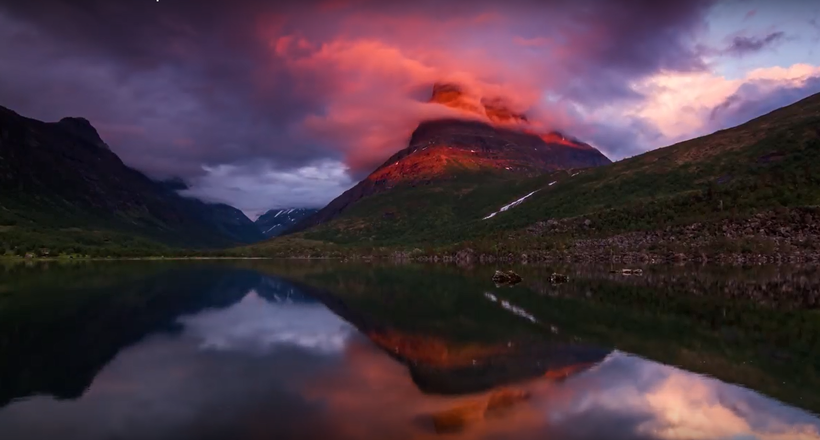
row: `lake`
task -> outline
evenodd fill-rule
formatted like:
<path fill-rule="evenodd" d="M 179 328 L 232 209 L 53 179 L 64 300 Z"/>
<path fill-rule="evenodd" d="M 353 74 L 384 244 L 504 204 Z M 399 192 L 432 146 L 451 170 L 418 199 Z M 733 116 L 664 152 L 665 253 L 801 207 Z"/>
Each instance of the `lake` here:
<path fill-rule="evenodd" d="M 234 261 L 41 263 L 0 265 L 0 437 L 4 439 L 433 439 L 666 439 L 787 440 L 820 439 L 820 299 L 820 277 L 812 267 L 645 266 L 641 275 L 622 275 L 621 267 L 538 265 L 512 267 L 247 260 Z M 491 278 L 497 268 L 514 269 L 524 280 L 513 287 L 495 285 Z M 568 274 L 570 280 L 550 280 L 552 273 Z"/>

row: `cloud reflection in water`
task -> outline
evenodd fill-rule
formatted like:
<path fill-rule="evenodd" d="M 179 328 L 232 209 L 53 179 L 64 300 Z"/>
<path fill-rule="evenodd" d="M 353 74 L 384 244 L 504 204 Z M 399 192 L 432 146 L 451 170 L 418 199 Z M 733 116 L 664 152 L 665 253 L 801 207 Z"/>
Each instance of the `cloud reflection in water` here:
<path fill-rule="evenodd" d="M 178 319 L 185 326 L 185 334 L 201 340 L 201 348 L 207 350 L 232 351 L 261 354 L 267 353 L 283 345 L 297 346 L 312 351 L 325 354 L 338 353 L 342 351 L 349 336 L 354 331 L 353 327 L 332 313 L 320 303 L 280 301 L 274 303 L 258 295 L 256 291 L 251 291 L 239 302 L 224 310 L 210 310 L 190 316 L 184 316 Z"/>

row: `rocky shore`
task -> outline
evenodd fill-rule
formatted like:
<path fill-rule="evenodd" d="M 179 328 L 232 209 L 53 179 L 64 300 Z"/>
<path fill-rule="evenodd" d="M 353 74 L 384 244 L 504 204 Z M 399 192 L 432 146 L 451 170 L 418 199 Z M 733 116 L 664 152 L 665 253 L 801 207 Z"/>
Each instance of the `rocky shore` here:
<path fill-rule="evenodd" d="M 638 231 L 606 236 L 590 219 L 576 218 L 539 222 L 527 229 L 525 237 L 515 240 L 531 243 L 533 248 L 524 248 L 520 245 L 507 246 L 511 249 L 494 252 L 481 252 L 468 247 L 446 253 L 427 254 L 419 249 L 408 252 L 394 252 L 393 259 L 433 262 L 491 263 L 496 262 L 597 262 L 654 264 L 688 262 L 730 264 L 789 264 L 820 263 L 820 208 L 797 208 L 787 210 L 762 212 L 743 219 L 726 218 L 716 222 L 672 226 L 650 231 Z M 504 249 L 504 243 L 500 243 L 498 249 Z"/>

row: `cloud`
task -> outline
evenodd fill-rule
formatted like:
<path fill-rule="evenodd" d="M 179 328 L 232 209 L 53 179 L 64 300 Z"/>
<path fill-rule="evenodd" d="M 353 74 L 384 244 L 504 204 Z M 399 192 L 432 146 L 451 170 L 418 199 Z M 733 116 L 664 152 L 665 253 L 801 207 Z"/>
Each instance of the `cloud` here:
<path fill-rule="evenodd" d="M 765 48 L 770 47 L 784 39 L 785 33 L 781 31 L 776 31 L 762 37 L 756 37 L 736 36 L 732 39 L 731 43 L 724 51 L 724 53 L 735 56 L 742 56 L 759 52 Z"/>
<path fill-rule="evenodd" d="M 820 440 L 820 426 L 817 419 L 797 411 L 786 411 L 748 390 L 729 386 L 709 379 L 704 379 L 691 374 L 670 371 L 668 377 L 645 395 L 643 404 L 648 412 L 653 413 L 657 416 L 638 427 L 638 432 L 648 434 L 658 439 L 671 440 L 724 439 L 752 438 L 762 440 Z"/>
<path fill-rule="evenodd" d="M 274 351 L 281 346 L 293 346 L 319 354 L 339 354 L 344 351 L 348 339 L 353 331 L 353 327 L 335 315 L 320 303 L 271 303 L 258 295 L 255 291 L 251 291 L 239 302 L 224 310 L 207 311 L 191 316 L 183 316 L 178 319 L 185 326 L 185 334 L 200 341 L 200 349 L 263 355 Z"/>
<path fill-rule="evenodd" d="M 593 2 L 591 7 L 563 0 L 549 2 L 515 1 L 502 6 L 490 1 L 452 3 L 445 8 L 436 2 L 365 1 L 295 2 L 248 0 L 234 2 L 178 0 L 173 2 L 112 3 L 100 0 L 44 0 L 35 7 L 22 1 L 0 5 L 0 36 L 7 42 L 0 51 L 0 98 L 2 103 L 32 117 L 54 120 L 71 113 L 89 118 L 126 162 L 157 175 L 202 176 L 202 165 L 214 166 L 256 159 L 294 168 L 321 158 L 344 159 L 354 172 L 362 172 L 402 147 L 418 118 L 436 114 L 418 103 L 417 90 L 441 79 L 457 80 L 487 93 L 504 94 L 523 108 L 538 106 L 542 93 L 551 90 L 587 103 L 632 95 L 623 82 L 661 69 L 694 70 L 702 65 L 686 40 L 709 6 L 707 0 L 664 5 L 657 2 Z M 539 47 L 516 44 L 522 41 L 539 41 Z M 189 139 L 182 146 L 176 139 Z"/>
<path fill-rule="evenodd" d="M 305 83 L 322 88 L 329 102 L 320 112 L 307 115 L 302 126 L 305 132 L 320 136 L 317 141 L 333 139 L 354 174 L 366 174 L 396 150 L 404 147 L 418 120 L 446 115 L 443 108 L 420 101 L 418 90 L 429 91 L 434 81 L 458 82 L 480 97 L 504 96 L 517 111 L 526 111 L 540 128 L 580 132 L 585 123 L 570 108 L 577 105 L 592 106 L 605 102 L 642 99 L 629 85 L 629 81 L 662 70 L 693 72 L 705 68 L 688 38 L 709 5 L 705 2 L 693 2 L 683 6 L 648 2 L 641 8 L 616 2 L 596 2 L 593 9 L 571 2 L 557 1 L 539 5 L 533 2 L 516 2 L 507 10 L 499 10 L 481 1 L 458 13 L 431 15 L 428 4 L 377 7 L 373 3 L 339 19 L 339 31 L 329 37 L 302 32 L 280 38 L 272 44 L 286 67 Z M 543 99 L 547 93 L 559 98 L 553 102 Z"/>
<path fill-rule="evenodd" d="M 212 202 L 226 203 L 239 207 L 251 218 L 255 218 L 270 209 L 313 207 L 322 206 L 339 194 L 352 187 L 354 183 L 347 171 L 348 167 L 339 161 L 321 160 L 298 168 L 276 169 L 266 164 L 256 165 L 248 164 L 232 165 L 228 164 L 205 168 L 205 174 L 191 179 L 190 189 L 180 192 L 182 195 L 195 197 Z"/>
<path fill-rule="evenodd" d="M 658 118 L 634 110 L 658 102 L 653 90 L 642 86 L 662 76 L 704 76 L 712 70 L 698 44 L 714 1 L 660 2 L 645 0 L 458 1 L 340 0 L 281 1 L 255 0 L 194 0 L 114 2 L 99 0 L 43 0 L 36 2 L 2 2 L 0 10 L 0 103 L 28 116 L 53 121 L 67 115 L 88 117 L 115 152 L 128 164 L 157 177 L 180 176 L 191 182 L 191 195 L 229 202 L 250 213 L 289 203 L 324 203 L 405 145 L 419 120 L 450 115 L 454 111 L 425 102 L 435 81 L 458 81 L 480 97 L 505 97 L 517 111 L 525 111 L 539 128 L 560 130 L 593 142 L 614 159 L 663 144 L 668 128 L 653 125 Z M 738 52 L 771 45 L 783 38 L 775 36 L 735 41 Z M 327 179 L 316 179 L 303 172 L 319 163 L 335 163 Z M 291 188 L 302 190 L 296 198 Z M 708 121 L 708 112 L 697 114 Z"/>
<path fill-rule="evenodd" d="M 792 103 L 798 101 L 807 96 L 820 93 L 820 70 L 814 75 L 800 81 L 790 82 L 784 82 L 768 79 L 759 79 L 742 84 L 736 91 L 722 102 L 713 108 L 710 114 L 709 123 L 711 127 L 734 126 Z"/>
<path fill-rule="evenodd" d="M 588 420 L 604 415 L 630 423 L 621 423 L 620 431 L 632 433 L 629 438 L 644 438 L 656 440 L 729 440 L 744 439 L 767 440 L 820 440 L 820 419 L 810 413 L 788 406 L 748 389 L 622 353 L 617 352 L 591 372 L 574 378 L 569 386 L 572 394 L 551 419 L 553 423 L 572 426 L 590 424 Z"/>
<path fill-rule="evenodd" d="M 598 110 L 597 118 L 606 118 L 619 127 L 629 127 L 628 121 L 640 121 L 640 125 L 633 131 L 632 138 L 655 143 L 645 144 L 643 148 L 654 148 L 706 134 L 741 123 L 820 91 L 817 84 L 820 73 L 820 67 L 806 64 L 796 64 L 787 68 L 778 67 L 754 69 L 741 78 L 731 79 L 709 72 L 656 75 L 634 85 L 637 91 L 650 97 L 632 106 L 605 107 Z"/>

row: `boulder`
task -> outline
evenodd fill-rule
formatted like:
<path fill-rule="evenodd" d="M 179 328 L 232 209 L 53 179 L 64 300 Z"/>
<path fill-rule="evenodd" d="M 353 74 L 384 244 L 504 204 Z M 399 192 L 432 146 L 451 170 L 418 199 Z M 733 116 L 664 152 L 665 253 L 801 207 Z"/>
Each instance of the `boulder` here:
<path fill-rule="evenodd" d="M 511 270 L 506 271 L 496 270 L 495 274 L 493 275 L 492 279 L 496 284 L 503 285 L 513 285 L 521 282 L 522 278 L 518 274 Z"/>

